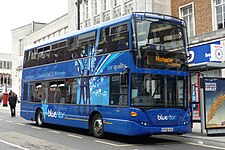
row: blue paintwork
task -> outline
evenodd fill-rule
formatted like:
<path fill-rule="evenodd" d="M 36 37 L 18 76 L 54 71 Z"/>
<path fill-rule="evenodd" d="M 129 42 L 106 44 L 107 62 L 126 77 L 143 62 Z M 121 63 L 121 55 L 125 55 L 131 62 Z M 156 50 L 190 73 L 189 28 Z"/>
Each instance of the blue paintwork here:
<path fill-rule="evenodd" d="M 88 129 L 88 123 L 89 115 L 94 111 L 96 111 L 102 115 L 104 123 L 104 128 L 105 132 L 115 133 L 132 136 L 134 135 L 155 134 L 165 134 L 165 132 L 162 132 L 162 128 L 172 128 L 175 130 L 172 132 L 167 132 L 171 134 L 181 133 L 185 133 L 190 132 L 190 116 L 187 116 L 190 112 L 183 109 L 175 108 L 151 109 L 144 112 L 137 108 L 105 106 L 83 106 L 73 105 L 51 104 L 37 104 L 31 105 L 28 103 L 22 105 L 27 105 L 27 107 L 32 107 L 31 110 L 34 110 L 39 107 L 42 108 L 44 115 L 44 122 L 81 128 Z M 22 117 L 29 120 L 34 119 L 34 112 L 28 112 L 22 109 L 21 114 Z M 137 112 L 138 116 L 136 117 L 131 117 L 130 114 L 131 111 Z M 188 118 L 188 124 L 183 125 L 183 122 L 186 115 Z M 141 125 L 142 122 L 148 123 L 145 125 Z M 161 116 L 161 120 L 158 119 L 158 116 Z M 84 107 L 86 110 L 84 113 Z"/>
<path fill-rule="evenodd" d="M 88 73 L 86 72 L 89 71 L 89 75 L 111 74 L 119 73 L 123 71 L 125 68 L 125 66 L 129 66 L 128 61 L 128 59 L 124 59 L 124 58 L 128 58 L 130 57 L 129 52 L 121 52 L 106 55 L 108 54 L 102 56 L 92 57 L 64 62 L 57 63 L 43 66 L 39 66 L 32 68 L 24 69 L 23 72 L 24 78 L 23 76 L 23 81 L 25 82 L 41 80 L 57 79 L 64 78 L 77 77 L 82 76 L 81 70 L 84 70 L 84 73 Z M 87 74 L 84 75 L 87 76 Z"/>
<path fill-rule="evenodd" d="M 135 65 L 133 61 L 128 61 L 132 59 L 129 51 L 126 52 L 120 52 L 118 53 L 108 54 L 101 56 L 87 58 L 76 60 L 75 60 L 53 64 L 31 68 L 26 69 L 22 70 L 24 75 L 23 80 L 25 82 L 42 80 L 57 79 L 64 78 L 77 77 L 81 76 L 81 70 L 86 70 L 83 72 L 87 72 L 88 69 L 89 71 L 89 75 L 115 74 L 118 73 L 123 72 L 128 66 L 130 69 L 131 73 L 142 73 L 171 75 L 188 76 L 188 72 L 175 71 L 171 70 L 150 69 L 140 68 L 135 67 Z M 129 59 L 124 59 L 124 58 L 128 58 Z M 91 63 L 88 62 L 93 62 Z"/>

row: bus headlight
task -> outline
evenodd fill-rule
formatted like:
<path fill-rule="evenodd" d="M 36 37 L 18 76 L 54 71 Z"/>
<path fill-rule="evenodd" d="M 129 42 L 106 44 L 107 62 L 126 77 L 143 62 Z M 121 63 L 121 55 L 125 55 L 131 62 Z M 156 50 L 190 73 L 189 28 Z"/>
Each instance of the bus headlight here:
<path fill-rule="evenodd" d="M 140 124 L 143 126 L 148 126 L 150 125 L 146 122 L 141 122 Z"/>

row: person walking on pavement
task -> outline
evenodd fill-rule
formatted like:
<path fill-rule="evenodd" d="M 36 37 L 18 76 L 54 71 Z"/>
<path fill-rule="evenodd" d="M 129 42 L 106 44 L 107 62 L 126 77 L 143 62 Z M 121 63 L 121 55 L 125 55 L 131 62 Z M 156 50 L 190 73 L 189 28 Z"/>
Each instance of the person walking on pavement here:
<path fill-rule="evenodd" d="M 16 108 L 15 110 L 17 101 L 17 96 L 14 92 L 10 91 L 8 100 L 9 102 L 11 114 L 11 117 L 14 117 L 16 113 Z"/>

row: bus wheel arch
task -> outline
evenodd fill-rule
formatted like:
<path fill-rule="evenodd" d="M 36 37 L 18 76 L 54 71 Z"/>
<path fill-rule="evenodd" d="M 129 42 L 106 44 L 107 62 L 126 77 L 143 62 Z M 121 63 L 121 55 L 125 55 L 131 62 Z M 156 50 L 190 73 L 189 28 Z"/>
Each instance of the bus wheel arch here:
<path fill-rule="evenodd" d="M 39 108 L 36 110 L 35 117 L 36 125 L 39 126 L 43 126 L 44 124 L 44 117 L 43 112 L 41 108 Z"/>
<path fill-rule="evenodd" d="M 103 121 L 102 116 L 99 112 L 95 111 L 96 112 L 92 112 L 89 118 L 89 133 L 93 134 L 95 137 L 99 138 L 103 138 L 104 134 L 104 125 Z"/>

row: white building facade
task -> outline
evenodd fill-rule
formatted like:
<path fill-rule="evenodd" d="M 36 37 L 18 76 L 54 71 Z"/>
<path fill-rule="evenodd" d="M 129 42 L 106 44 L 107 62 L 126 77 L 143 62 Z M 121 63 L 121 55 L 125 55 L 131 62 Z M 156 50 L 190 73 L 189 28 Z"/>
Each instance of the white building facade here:
<path fill-rule="evenodd" d="M 20 95 L 21 88 L 22 70 L 23 54 L 26 41 L 25 40 L 28 35 L 32 33 L 46 25 L 46 24 L 34 22 L 33 23 L 25 25 L 21 27 L 14 29 L 11 31 L 12 35 L 12 57 L 11 55 L 12 63 L 12 89 L 19 97 Z"/>
<path fill-rule="evenodd" d="M 105 21 L 125 15 L 134 12 L 141 11 L 141 12 L 145 11 L 150 12 L 167 14 L 171 14 L 171 5 L 170 0 L 78 0 L 68 0 L 68 13 L 58 18 L 47 24 L 40 23 L 34 22 L 28 25 L 12 30 L 12 88 L 20 97 L 21 93 L 22 65 L 23 61 L 23 57 L 24 49 L 28 46 L 39 43 L 46 42 L 51 39 L 58 37 L 76 30 L 88 27 Z"/>
<path fill-rule="evenodd" d="M 78 20 L 78 14 L 80 17 L 80 22 L 79 26 L 81 29 L 90 26 L 106 21 L 112 19 L 134 12 L 150 12 L 167 14 L 171 14 L 171 4 L 170 0 L 78 0 L 68 0 L 68 12 L 69 31 L 77 30 L 79 21 Z M 80 9 L 78 8 L 78 4 L 80 4 Z"/>
<path fill-rule="evenodd" d="M 12 56 L 11 54 L 1 53 L 0 54 L 0 97 L 4 92 L 8 92 L 8 90 L 10 90 L 12 86 L 12 60 L 11 56 Z"/>

